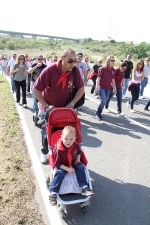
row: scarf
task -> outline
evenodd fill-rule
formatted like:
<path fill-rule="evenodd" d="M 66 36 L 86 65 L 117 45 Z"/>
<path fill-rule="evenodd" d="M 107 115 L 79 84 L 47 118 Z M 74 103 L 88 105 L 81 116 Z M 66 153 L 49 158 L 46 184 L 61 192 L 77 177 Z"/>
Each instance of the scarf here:
<path fill-rule="evenodd" d="M 74 143 L 70 148 L 67 148 L 67 150 L 65 148 L 63 145 L 62 141 L 60 138 L 57 143 L 57 150 L 60 151 L 58 150 L 66 151 L 67 151 L 67 155 L 67 159 L 69 167 L 73 166 L 72 165 L 72 157 L 71 152 L 74 147 Z"/>
<path fill-rule="evenodd" d="M 61 73 L 58 81 L 56 85 L 59 85 L 62 81 L 62 89 L 64 89 L 66 82 L 66 78 L 70 73 L 71 75 L 71 71 L 69 71 L 65 73 L 61 72 L 63 73 Z M 60 65 L 62 61 L 59 61 L 57 65 L 56 63 L 57 68 L 61 66 Z"/>

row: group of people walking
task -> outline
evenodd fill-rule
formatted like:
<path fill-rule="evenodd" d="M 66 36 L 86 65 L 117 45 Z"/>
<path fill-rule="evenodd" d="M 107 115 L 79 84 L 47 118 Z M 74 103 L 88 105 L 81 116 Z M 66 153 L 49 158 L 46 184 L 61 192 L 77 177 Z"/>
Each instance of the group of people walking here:
<path fill-rule="evenodd" d="M 12 59 L 8 60 L 6 72 L 3 68 L 4 74 L 10 74 L 11 80 L 12 92 L 16 91 L 16 100 L 18 105 L 20 105 L 20 87 L 22 90 L 22 101 L 23 107 L 27 107 L 26 91 L 29 86 L 33 96 L 33 103 L 34 115 L 43 117 L 43 115 L 54 107 L 69 107 L 73 108 L 78 101 L 83 95 L 89 78 L 93 81 L 93 85 L 91 89 L 91 95 L 99 96 L 100 102 L 94 116 L 99 120 L 103 120 L 102 112 L 104 108 L 109 113 L 109 104 L 113 95 L 116 95 L 117 101 L 117 114 L 119 118 L 124 115 L 122 111 L 122 99 L 126 98 L 127 90 L 131 91 L 131 99 L 127 103 L 130 108 L 131 112 L 135 112 L 134 107 L 134 103 L 139 97 L 140 94 L 142 99 L 144 90 L 148 82 L 148 78 L 150 77 L 150 58 L 146 58 L 146 61 L 138 60 L 134 67 L 131 61 L 131 56 L 129 53 L 126 59 L 121 62 L 117 69 L 115 66 L 115 57 L 111 55 L 107 57 L 104 63 L 101 58 L 92 68 L 88 57 L 87 56 L 83 58 L 83 54 L 81 52 L 77 54 L 73 49 L 66 49 L 58 61 L 57 55 L 53 57 L 53 61 L 46 66 L 46 61 L 43 60 L 43 56 L 39 55 L 32 63 L 27 54 L 18 56 L 18 60 L 16 54 L 13 54 Z M 42 137 L 41 162 L 46 162 L 48 153 L 46 129 L 43 126 L 41 131 Z M 77 92 L 73 99 L 70 100 L 70 94 L 73 88 L 77 88 Z M 150 99 L 143 109 L 147 110 L 150 105 Z M 75 71 L 73 68 L 76 66 Z M 1 64 L 2 67 L 5 64 Z"/>
<path fill-rule="evenodd" d="M 150 58 L 146 58 L 145 62 L 139 59 L 134 68 L 131 60 L 131 56 L 132 55 L 128 54 L 126 59 L 121 61 L 119 67 L 115 69 L 114 66 L 115 61 L 114 56 L 108 56 L 103 66 L 102 65 L 102 60 L 98 60 L 97 64 L 94 65 L 88 77 L 93 80 L 93 85 L 91 89 L 91 94 L 98 95 L 101 100 L 96 112 L 96 118 L 99 120 L 103 120 L 102 111 L 105 106 L 105 112 L 109 112 L 109 103 L 114 94 L 117 98 L 117 114 L 119 118 L 124 115 L 122 112 L 122 99 L 126 98 L 127 91 L 131 91 L 131 99 L 127 102 L 127 106 L 130 106 L 130 110 L 133 114 L 135 112 L 134 108 L 134 104 L 136 100 L 140 97 L 141 99 L 145 97 L 143 95 L 144 89 L 148 83 L 148 79 L 150 76 Z M 148 111 L 149 104 L 149 100 L 144 109 Z"/>

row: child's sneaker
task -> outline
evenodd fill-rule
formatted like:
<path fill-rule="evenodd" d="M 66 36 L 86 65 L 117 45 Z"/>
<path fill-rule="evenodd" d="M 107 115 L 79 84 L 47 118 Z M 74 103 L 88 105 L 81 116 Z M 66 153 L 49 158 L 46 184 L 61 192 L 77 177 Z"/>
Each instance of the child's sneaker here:
<path fill-rule="evenodd" d="M 87 187 L 86 186 L 83 190 L 82 188 L 82 195 L 89 196 L 93 195 L 95 193 Z"/>

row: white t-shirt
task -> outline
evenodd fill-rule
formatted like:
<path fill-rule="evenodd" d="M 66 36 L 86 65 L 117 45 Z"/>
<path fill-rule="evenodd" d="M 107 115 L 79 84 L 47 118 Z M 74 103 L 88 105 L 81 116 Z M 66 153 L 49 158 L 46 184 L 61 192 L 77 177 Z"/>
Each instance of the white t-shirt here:
<path fill-rule="evenodd" d="M 10 68 L 10 73 L 11 71 L 12 70 L 14 65 L 16 64 L 16 60 L 12 59 L 10 59 L 8 63 L 8 65 Z"/>

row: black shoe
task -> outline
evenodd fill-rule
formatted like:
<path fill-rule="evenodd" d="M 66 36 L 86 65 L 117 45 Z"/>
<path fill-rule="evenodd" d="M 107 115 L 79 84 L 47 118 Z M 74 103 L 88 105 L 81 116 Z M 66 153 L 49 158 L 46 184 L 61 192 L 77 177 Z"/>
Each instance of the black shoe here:
<path fill-rule="evenodd" d="M 102 116 L 96 115 L 96 120 L 97 118 L 100 122 L 100 120 L 104 120 L 104 118 Z"/>
<path fill-rule="evenodd" d="M 94 194 L 94 192 L 87 187 L 83 189 L 82 190 L 82 195 L 89 196 L 90 196 Z"/>
<path fill-rule="evenodd" d="M 144 108 L 145 111 L 150 111 L 148 108 Z"/>

